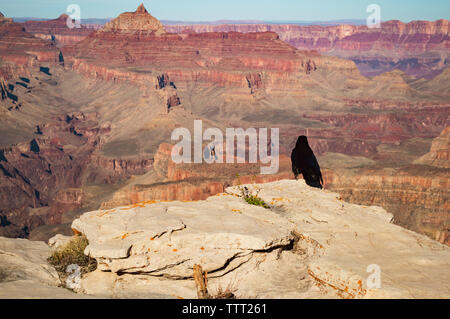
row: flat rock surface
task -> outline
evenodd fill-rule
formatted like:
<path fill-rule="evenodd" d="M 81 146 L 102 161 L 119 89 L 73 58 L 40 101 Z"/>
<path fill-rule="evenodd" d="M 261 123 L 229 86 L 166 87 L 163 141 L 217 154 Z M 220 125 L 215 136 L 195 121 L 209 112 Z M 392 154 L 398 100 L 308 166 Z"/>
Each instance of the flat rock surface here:
<path fill-rule="evenodd" d="M 392 215 L 377 207 L 369 207 L 350 204 L 339 200 L 339 195 L 306 187 L 303 182 L 286 180 L 261 186 L 260 197 L 278 208 L 283 216 L 296 226 L 296 231 L 300 234 L 299 249 L 304 249 L 309 256 L 308 272 L 314 281 L 325 288 L 334 290 L 340 297 L 349 298 L 358 297 L 381 298 L 448 298 L 450 294 L 450 248 L 426 237 L 391 223 Z M 366 285 L 376 270 L 380 270 L 380 289 L 372 289 Z"/>
<path fill-rule="evenodd" d="M 228 270 L 231 261 L 245 261 L 255 251 L 269 251 L 278 247 L 288 246 L 293 240 L 292 224 L 274 212 L 263 208 L 249 205 L 239 198 L 231 195 L 214 196 L 206 201 L 192 202 L 173 202 L 149 204 L 144 203 L 105 211 L 97 211 L 84 214 L 72 223 L 72 228 L 86 235 L 90 243 L 85 252 L 98 260 L 103 270 L 110 270 L 115 273 L 134 273 L 177 278 L 185 278 L 192 277 L 193 264 L 200 264 L 212 276 L 216 276 Z"/>
<path fill-rule="evenodd" d="M 86 235 L 90 243 L 85 252 L 96 258 L 100 269 L 84 278 L 83 286 L 86 293 L 122 298 L 150 297 L 173 298 L 196 298 L 196 293 L 192 275 L 193 264 L 200 264 L 207 272 L 209 293 L 229 288 L 239 297 L 256 298 L 448 298 L 450 294 L 450 248 L 416 233 L 404 229 L 391 223 L 392 215 L 381 208 L 354 205 L 341 201 L 337 194 L 308 187 L 303 181 L 286 180 L 262 185 L 247 185 L 250 190 L 256 192 L 259 188 L 259 195 L 272 209 L 266 209 L 248 204 L 236 194 L 240 193 L 236 187 L 227 189 L 227 194 L 220 194 L 198 202 L 146 202 L 124 207 L 87 213 L 73 222 L 72 228 Z"/>
<path fill-rule="evenodd" d="M 56 270 L 48 264 L 46 260 L 50 254 L 50 247 L 43 242 L 36 242 L 23 239 L 13 239 L 0 237 L 0 299 L 19 298 L 35 299 L 58 298 L 82 298 L 84 296 L 59 287 L 60 281 Z"/>

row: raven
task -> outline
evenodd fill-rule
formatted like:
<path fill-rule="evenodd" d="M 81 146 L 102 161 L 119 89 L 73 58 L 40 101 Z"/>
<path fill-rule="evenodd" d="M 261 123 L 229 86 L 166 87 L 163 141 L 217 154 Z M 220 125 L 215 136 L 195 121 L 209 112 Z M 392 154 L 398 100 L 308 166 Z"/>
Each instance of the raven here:
<path fill-rule="evenodd" d="M 308 143 L 307 136 L 299 136 L 296 145 L 291 154 L 292 170 L 296 179 L 298 179 L 298 175 L 302 174 L 305 181 L 307 185 L 318 188 L 322 189 L 323 181 L 322 176 L 318 162 L 313 152 Z"/>

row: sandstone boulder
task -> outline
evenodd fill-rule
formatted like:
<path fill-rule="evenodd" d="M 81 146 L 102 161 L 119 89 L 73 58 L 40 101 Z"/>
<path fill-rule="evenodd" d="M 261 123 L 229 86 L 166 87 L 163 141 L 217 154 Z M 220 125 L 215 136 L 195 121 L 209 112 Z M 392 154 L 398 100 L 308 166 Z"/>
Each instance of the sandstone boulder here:
<path fill-rule="evenodd" d="M 193 264 L 201 264 L 211 277 L 220 276 L 252 258 L 254 252 L 261 252 L 289 246 L 295 240 L 292 234 L 293 226 L 283 218 L 272 211 L 247 204 L 233 195 L 214 196 L 204 202 L 174 202 L 150 204 L 145 203 L 103 211 L 98 211 L 85 214 L 73 222 L 72 228 L 87 236 L 90 243 L 85 252 L 98 260 L 100 268 L 120 274 L 129 273 L 168 277 L 176 279 L 191 278 Z"/>
<path fill-rule="evenodd" d="M 450 248 L 416 233 L 404 229 L 391 223 L 392 215 L 381 208 L 360 206 L 346 203 L 340 200 L 337 194 L 310 188 L 302 181 L 283 181 L 246 187 L 256 193 L 272 208 L 266 209 L 248 204 L 240 197 L 238 188 L 228 188 L 226 194 L 220 194 L 199 202 L 145 202 L 130 206 L 86 213 L 72 223 L 72 228 L 86 235 L 90 243 L 85 252 L 96 258 L 99 264 L 98 270 L 84 277 L 82 283 L 85 292 L 89 294 L 121 298 L 196 298 L 196 291 L 193 276 L 193 265 L 200 264 L 207 273 L 208 287 L 211 293 L 228 288 L 241 298 L 448 298 Z"/>

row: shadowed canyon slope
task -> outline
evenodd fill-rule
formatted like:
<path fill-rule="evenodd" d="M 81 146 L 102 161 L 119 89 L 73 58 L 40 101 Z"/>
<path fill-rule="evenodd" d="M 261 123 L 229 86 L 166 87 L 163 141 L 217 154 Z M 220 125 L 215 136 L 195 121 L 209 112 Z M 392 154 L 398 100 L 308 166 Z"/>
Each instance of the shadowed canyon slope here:
<path fill-rule="evenodd" d="M 3 79 L 0 86 L 1 92 L 2 153 L 0 158 L 2 195 L 21 194 L 0 209 L 2 235 L 23 236 L 44 239 L 58 231 L 70 232 L 70 222 L 85 211 L 151 200 L 195 200 L 204 199 L 240 182 L 266 182 L 290 177 L 289 155 L 298 135 L 307 133 L 313 149 L 326 164 L 329 187 L 341 191 L 349 200 L 374 203 L 388 208 L 400 224 L 447 243 L 445 199 L 448 194 L 448 171 L 440 171 L 431 196 L 423 189 L 425 184 L 410 183 L 415 170 L 402 168 L 428 153 L 433 139 L 449 125 L 450 99 L 447 81 L 448 69 L 431 80 L 414 78 L 397 69 L 368 79 L 362 75 L 353 61 L 306 50 L 301 50 L 283 41 L 283 35 L 272 32 L 182 32 L 175 34 L 140 6 L 135 12 L 124 13 L 99 30 L 64 28 L 66 17 L 41 23 L 27 22 L 22 26 L 5 19 L 0 43 Z M 259 176 L 259 165 L 174 165 L 170 162 L 171 132 L 178 127 L 186 127 L 192 132 L 195 119 L 203 119 L 203 129 L 215 126 L 224 132 L 227 127 L 280 128 L 280 173 L 272 176 Z M 397 177 L 405 175 L 404 182 L 390 181 L 391 185 L 405 183 L 416 192 L 414 196 L 401 196 L 387 188 L 383 196 L 368 196 L 385 187 L 384 182 L 375 181 L 370 176 L 388 176 L 392 173 Z M 362 182 L 369 190 L 361 196 L 350 196 L 346 186 L 355 169 L 361 169 Z M 435 46 L 416 48 L 414 52 L 431 52 L 444 50 L 440 39 Z M 423 165 L 422 175 L 435 174 L 436 167 Z M 394 204 L 400 196 L 407 203 L 407 209 Z M 411 213 L 423 201 L 423 210 Z M 430 231 L 423 229 L 423 223 L 429 223 Z M 398 167 L 403 175 L 390 172 Z M 74 41 L 78 31 L 81 41 Z"/>

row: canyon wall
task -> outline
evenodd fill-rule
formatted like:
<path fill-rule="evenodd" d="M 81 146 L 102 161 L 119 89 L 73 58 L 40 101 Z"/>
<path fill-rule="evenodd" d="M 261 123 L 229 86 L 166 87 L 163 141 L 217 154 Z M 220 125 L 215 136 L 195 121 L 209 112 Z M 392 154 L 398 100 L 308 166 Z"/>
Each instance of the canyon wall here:
<path fill-rule="evenodd" d="M 10 19 L 6 18 L 0 13 L 0 58 L 2 63 L 1 68 L 2 75 L 8 78 L 12 75 L 13 70 L 19 70 L 25 74 L 29 73 L 29 69 L 38 66 L 43 63 L 63 63 L 63 58 L 59 49 L 53 44 L 38 38 L 24 31 L 23 27 L 19 24 L 15 23 Z"/>
<path fill-rule="evenodd" d="M 343 25 L 331 26 L 315 26 L 256 24 L 196 25 L 166 25 L 166 31 L 183 34 L 226 31 L 241 32 L 264 32 L 269 31 L 276 32 L 281 39 L 301 50 L 315 50 L 322 53 L 350 59 L 356 63 L 363 74 L 369 76 L 376 75 L 394 69 L 400 69 L 411 75 L 431 77 L 439 73 L 447 64 L 448 54 L 450 47 L 450 29 L 448 20 L 443 19 L 432 22 L 428 21 L 414 21 L 407 23 L 395 20 L 382 23 L 380 29 L 370 29 L 366 26 Z"/>
<path fill-rule="evenodd" d="M 82 40 L 90 34 L 93 30 L 83 26 L 77 27 L 74 23 L 74 28 L 69 28 L 67 24 L 69 17 L 67 14 L 62 14 L 56 19 L 45 21 L 27 21 L 21 24 L 28 33 L 32 34 L 36 37 L 51 41 L 59 46 L 72 45 Z"/>
<path fill-rule="evenodd" d="M 387 21 L 382 23 L 380 28 L 370 29 L 364 25 L 350 25 L 346 24 L 326 26 L 320 25 L 266 24 L 167 24 L 163 26 L 159 21 L 150 15 L 144 7 L 140 7 L 136 12 L 127 12 L 103 26 L 98 26 L 94 29 L 83 25 L 79 28 L 68 29 L 67 24 L 68 15 L 63 14 L 57 19 L 46 21 L 27 21 L 22 24 L 26 30 L 38 37 L 51 40 L 61 46 L 73 45 L 87 37 L 92 32 L 97 28 L 101 32 L 114 32 L 137 33 L 143 35 L 173 33 L 179 34 L 183 37 L 188 37 L 198 33 L 219 33 L 223 32 L 252 33 L 274 32 L 279 35 L 280 39 L 303 51 L 316 51 L 326 55 L 331 55 L 353 60 L 363 75 L 372 76 L 395 69 L 399 69 L 412 76 L 432 78 L 448 66 L 448 54 L 450 47 L 449 21 L 445 19 L 433 21 L 413 21 L 406 23 L 396 20 Z"/>
<path fill-rule="evenodd" d="M 417 164 L 421 164 L 433 166 L 441 168 L 450 169 L 450 127 L 446 127 L 442 132 L 437 138 L 433 140 L 431 147 L 430 152 L 418 159 L 413 163 Z"/>
<path fill-rule="evenodd" d="M 450 231 L 449 227 L 450 217 L 449 192 L 450 186 L 449 155 L 449 127 L 447 127 L 440 136 L 434 139 L 430 152 L 421 157 L 412 164 L 402 166 L 395 168 L 365 168 L 349 170 L 339 169 L 329 171 L 325 176 L 325 183 L 327 188 L 337 192 L 346 200 L 364 205 L 379 205 L 394 214 L 394 221 L 399 225 L 426 235 L 445 244 L 450 245 Z"/>
<path fill-rule="evenodd" d="M 112 208 L 123 205 L 130 205 L 146 201 L 166 201 L 170 200 L 193 201 L 204 200 L 211 196 L 224 192 L 225 189 L 230 186 L 248 183 L 264 183 L 276 181 L 292 177 L 289 168 L 290 162 L 287 156 L 282 155 L 280 159 L 280 170 L 277 174 L 269 175 L 261 175 L 259 165 L 249 164 L 175 164 L 172 160 L 171 156 L 173 145 L 163 143 L 159 147 L 158 151 L 155 155 L 153 169 L 143 176 L 137 179 L 130 181 L 126 186 L 115 192 L 111 198 L 102 204 L 101 208 Z"/>
<path fill-rule="evenodd" d="M 104 140 L 111 130 L 110 126 L 99 126 L 95 114 L 76 113 L 54 118 L 51 122 L 37 126 L 34 139 L 27 143 L 23 143 L 0 149 L 0 175 L 1 201 L 0 215 L 2 219 L 1 235 L 11 237 L 25 237 L 35 228 L 42 225 L 54 224 L 60 224 L 62 216 L 66 212 L 84 207 L 88 202 L 87 194 L 83 190 L 84 185 L 97 184 L 114 184 L 125 181 L 134 175 L 143 174 L 152 168 L 153 159 L 136 157 L 130 158 L 108 158 L 97 153 Z"/>

